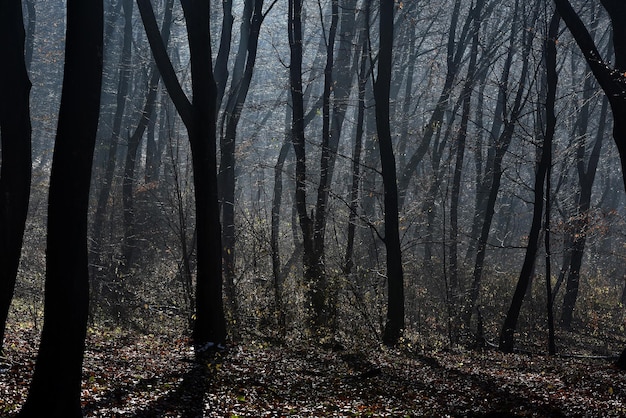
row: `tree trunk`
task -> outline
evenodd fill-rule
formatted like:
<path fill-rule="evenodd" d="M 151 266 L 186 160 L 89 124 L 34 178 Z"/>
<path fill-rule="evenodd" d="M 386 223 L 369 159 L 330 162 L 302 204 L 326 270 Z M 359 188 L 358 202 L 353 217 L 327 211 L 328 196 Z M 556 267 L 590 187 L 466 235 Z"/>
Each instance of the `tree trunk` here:
<path fill-rule="evenodd" d="M 351 274 L 354 266 L 353 256 L 357 217 L 358 217 L 359 192 L 361 180 L 361 159 L 364 131 L 365 103 L 365 90 L 368 78 L 368 74 L 366 70 L 366 65 L 368 61 L 367 45 L 364 41 L 362 47 L 360 54 L 360 67 L 358 75 L 358 105 L 354 149 L 352 157 L 352 183 L 350 191 L 350 210 L 348 222 L 348 228 L 346 250 L 344 261 L 344 273 L 348 276 Z"/>
<path fill-rule="evenodd" d="M 3 351 L 3 343 L 7 318 L 15 286 L 21 252 L 26 219 L 28 210 L 31 176 L 31 129 L 29 101 L 31 85 L 28 77 L 24 55 L 25 39 L 21 2 L 17 0 L 0 2 L 0 55 L 5 63 L 0 66 L 0 136 L 1 140 L 0 199 L 0 356 Z"/>
<path fill-rule="evenodd" d="M 189 0 L 181 0 L 186 23 L 190 50 L 193 103 L 189 102 L 179 83 L 163 42 L 160 36 L 152 8 L 149 0 L 137 0 L 146 33 L 156 62 L 168 92 L 187 129 L 192 153 L 192 159 L 196 213 L 197 249 L 196 310 L 193 334 L 194 344 L 203 347 L 214 344 L 224 344 L 226 337 L 226 328 L 222 296 L 222 252 L 217 183 L 216 105 L 217 101 L 217 89 L 213 75 L 209 23 L 209 3 Z"/>
<path fill-rule="evenodd" d="M 277 162 L 274 168 L 274 184 L 271 217 L 271 235 L 270 242 L 272 253 L 272 264 L 274 295 L 274 309 L 277 322 L 279 335 L 284 339 L 286 332 L 286 322 L 283 304 L 282 292 L 283 286 L 283 275 L 281 271 L 280 247 L 279 243 L 280 239 L 280 214 L 282 203 L 282 188 L 283 190 L 282 177 L 283 169 L 285 161 L 291 148 L 291 135 L 287 133 L 280 150 Z M 290 118 L 289 112 L 286 112 L 286 118 Z"/>
<path fill-rule="evenodd" d="M 92 161 L 98 123 L 102 75 L 103 19 L 103 6 L 101 1 L 68 0 L 64 79 L 49 189 L 44 324 L 35 370 L 28 397 L 20 413 L 20 417 L 82 417 L 80 398 L 83 353 L 85 342 L 89 297 L 87 234 L 87 218 Z"/>
<path fill-rule="evenodd" d="M 566 329 L 571 329 L 574 309 L 578 294 L 580 279 L 580 274 L 586 242 L 592 191 L 598 164 L 605 131 L 608 108 L 608 102 L 604 98 L 594 146 L 585 165 L 585 159 L 586 141 L 582 140 L 577 149 L 577 159 L 579 187 L 577 197 L 575 218 L 572 223 L 573 228 L 572 243 L 570 251 L 569 270 L 564 297 L 561 318 L 561 326 Z M 589 116 L 589 101 L 585 100 L 580 117 L 582 119 L 578 137 L 584 138 L 587 128 L 587 120 Z M 585 92 L 592 90 L 592 85 L 586 86 Z"/>
<path fill-rule="evenodd" d="M 315 333 L 323 335 L 325 331 L 321 329 L 326 325 L 326 311 L 324 289 L 320 289 L 319 284 L 325 274 L 320 253 L 316 249 L 314 243 L 314 215 L 310 217 L 307 208 L 306 183 L 306 162 L 304 120 L 304 108 L 302 74 L 302 0 L 289 0 L 289 9 L 290 79 L 292 102 L 292 135 L 294 151 L 296 158 L 296 182 L 295 203 L 302 232 L 304 277 L 312 307 L 311 318 L 311 324 Z"/>
<path fill-rule="evenodd" d="M 248 94 L 256 60 L 259 34 L 262 22 L 264 18 L 263 9 L 263 0 L 247 0 L 245 8 L 250 9 L 242 23 L 240 45 L 233 74 L 230 91 L 223 115 L 220 153 L 221 159 L 219 172 L 220 198 L 222 210 L 223 234 L 223 256 L 227 295 L 233 322 L 238 323 L 238 310 L 235 283 L 235 251 L 236 235 L 235 220 L 236 156 L 236 139 L 238 126 L 243 108 Z"/>
<path fill-rule="evenodd" d="M 209 22 L 209 2 L 181 0 L 186 22 L 191 60 L 192 86 L 193 101 L 192 124 L 188 129 L 192 154 L 196 211 L 197 247 L 196 320 L 194 328 L 194 343 L 212 342 L 223 345 L 227 336 L 222 297 L 222 259 L 221 230 L 217 183 L 216 105 L 217 91 L 212 69 L 211 44 Z"/>
<path fill-rule="evenodd" d="M 99 287 L 110 266 L 105 266 L 106 262 L 103 258 L 103 238 L 106 213 L 114 177 L 123 118 L 129 93 L 132 65 L 131 61 L 133 36 L 132 31 L 132 0 L 124 0 L 119 2 L 123 5 L 124 13 L 124 31 L 122 51 L 119 64 L 119 77 L 116 98 L 116 108 L 113 120 L 111 139 L 108 148 L 104 177 L 100 182 L 101 186 L 98 195 L 93 224 L 93 243 L 90 248 L 91 256 L 91 275 L 95 283 L 96 293 L 100 291 Z"/>
<path fill-rule="evenodd" d="M 534 188 L 534 203 L 533 218 L 524 261 L 515 291 L 501 331 L 499 345 L 500 350 L 509 353 L 513 352 L 514 346 L 514 334 L 524 297 L 530 285 L 539 246 L 539 238 L 543 219 L 544 197 L 544 186 L 549 168 L 552 163 L 552 145 L 556 124 L 555 106 L 558 77 L 556 69 L 556 41 L 558 34 L 559 16 L 555 12 L 550 25 L 550 30 L 544 46 L 545 62 L 547 74 L 546 110 L 546 126 L 540 160 L 537 167 Z"/>
<path fill-rule="evenodd" d="M 589 32 L 572 7 L 568 0 L 554 0 L 556 8 L 572 34 L 598 82 L 605 93 L 611 105 L 614 120 L 613 137 L 619 153 L 622 170 L 622 180 L 626 188 L 626 95 L 623 86 L 626 81 L 624 73 L 626 66 L 626 5 L 623 1 L 615 0 L 601 0 L 602 4 L 609 14 L 612 23 L 613 33 L 613 46 L 615 54 L 615 68 L 611 68 L 602 58 Z M 616 365 L 622 369 L 626 369 L 626 351 L 625 349 Z"/>
<path fill-rule="evenodd" d="M 509 113 L 504 119 L 504 127 L 495 144 L 489 169 L 485 171 L 490 174 L 491 182 L 485 208 L 481 231 L 477 246 L 477 250 L 468 298 L 463 315 L 463 320 L 466 330 L 470 328 L 471 318 L 476 308 L 480 291 L 488 240 L 492 222 L 495 212 L 495 206 L 500 187 L 501 179 L 503 172 L 503 159 L 511 142 L 516 125 L 523 108 L 524 97 L 529 68 L 529 62 L 528 58 L 531 49 L 533 36 L 531 32 L 523 32 L 522 67 L 515 97 Z M 502 103 L 502 109 L 505 109 L 504 100 L 508 95 L 507 91 L 509 82 L 512 58 L 515 51 L 514 45 L 518 34 L 518 26 L 514 23 L 510 36 L 510 45 L 509 52 L 504 65 L 500 86 L 499 99 Z M 531 22 L 536 22 L 539 8 L 536 1 Z M 516 18 L 519 14 L 519 1 L 516 0 L 513 21 L 517 22 Z M 527 24 L 526 20 L 522 24 Z"/>
<path fill-rule="evenodd" d="M 404 327 L 404 296 L 403 271 L 399 232 L 398 199 L 398 188 L 396 176 L 396 166 L 392 143 L 390 122 L 389 103 L 392 68 L 393 28 L 394 0 L 380 0 L 380 6 L 378 72 L 374 85 L 376 121 L 384 191 L 384 218 L 388 292 L 387 319 L 383 335 L 383 343 L 388 346 L 393 346 L 397 344 L 402 334 Z"/>
<path fill-rule="evenodd" d="M 448 304 L 450 313 L 449 318 L 451 329 L 451 342 L 455 344 L 458 340 L 458 311 L 461 297 L 458 266 L 458 215 L 461 186 L 461 181 L 465 152 L 465 148 L 470 112 L 471 96 L 476 80 L 476 70 L 478 54 L 480 28 L 482 8 L 484 4 L 484 0 L 479 0 L 470 13 L 473 17 L 472 42 L 466 80 L 461 94 L 462 104 L 462 114 L 460 126 L 456 141 L 456 151 L 450 199 L 450 219 L 449 270 L 450 274 L 449 287 L 449 297 Z"/>

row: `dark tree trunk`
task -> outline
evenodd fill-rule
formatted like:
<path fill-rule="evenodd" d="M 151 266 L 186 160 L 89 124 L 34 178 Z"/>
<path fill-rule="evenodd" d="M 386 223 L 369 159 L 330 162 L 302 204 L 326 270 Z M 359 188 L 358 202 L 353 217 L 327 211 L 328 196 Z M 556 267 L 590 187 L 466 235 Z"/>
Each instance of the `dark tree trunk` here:
<path fill-rule="evenodd" d="M 231 47 L 232 35 L 232 28 L 234 20 L 232 13 L 232 0 L 223 0 L 222 3 L 223 14 L 220 41 L 220 44 L 217 55 L 214 68 L 215 79 L 217 87 L 217 101 L 216 108 L 220 109 L 224 94 L 225 94 L 226 86 L 229 74 L 228 71 L 228 64 Z"/>
<path fill-rule="evenodd" d="M 196 208 L 197 252 L 196 309 L 196 320 L 194 328 L 194 341 L 198 343 L 213 342 L 218 344 L 226 342 L 226 329 L 222 296 L 222 252 L 217 183 L 217 146 L 216 141 L 217 91 L 212 68 L 211 45 L 209 22 L 209 2 L 181 0 L 186 21 L 191 59 L 193 105 L 192 124 L 188 129 L 192 154 Z"/>
<path fill-rule="evenodd" d="M 547 75 L 547 86 L 545 111 L 546 117 L 546 126 L 541 153 L 541 157 L 537 167 L 534 188 L 534 206 L 532 223 L 525 255 L 524 261 L 515 291 L 501 331 L 499 345 L 500 350 L 509 353 L 514 351 L 514 335 L 524 297 L 530 285 L 539 246 L 539 239 L 542 225 L 544 204 L 544 187 L 549 168 L 552 163 L 552 145 L 556 124 L 555 105 L 558 76 L 556 69 L 556 41 L 558 34 L 559 16 L 555 12 L 550 25 L 550 30 L 544 46 L 544 52 Z"/>
<path fill-rule="evenodd" d="M 589 32 L 573 8 L 568 0 L 554 0 L 557 10 L 573 36 L 598 82 L 608 98 L 612 110 L 614 123 L 613 132 L 613 137 L 619 153 L 622 169 L 622 180 L 626 188 L 626 95 L 624 70 L 626 69 L 626 3 L 619 0 L 601 0 L 602 4 L 609 14 L 612 23 L 613 33 L 613 46 L 615 54 L 615 68 L 611 68 L 602 58 Z M 626 369 L 626 351 L 625 349 L 616 365 L 622 369 Z"/>
<path fill-rule="evenodd" d="M 31 84 L 28 78 L 24 55 L 25 35 L 21 2 L 17 0 L 0 2 L 0 55 L 3 59 L 3 63 L 0 67 L 0 136 L 1 140 L 0 197 L 0 356 L 3 351 L 3 342 L 8 313 L 13 295 L 21 252 L 25 223 L 28 210 L 31 176 L 31 128 L 29 102 Z"/>
<path fill-rule="evenodd" d="M 308 216 L 306 197 L 306 161 L 304 123 L 304 106 L 302 72 L 302 0 L 289 0 L 289 8 L 288 29 L 290 49 L 290 82 L 292 102 L 292 138 L 296 162 L 296 180 L 295 203 L 303 237 L 303 255 L 304 275 L 308 285 L 314 286 L 310 283 L 316 283 L 321 273 L 321 266 L 315 262 L 313 243 L 313 220 Z M 312 300 L 314 313 L 321 312 L 323 308 L 318 299 Z M 313 319 L 313 323 L 319 322 Z"/>
<path fill-rule="evenodd" d="M 598 164 L 605 131 L 608 108 L 608 102 L 604 98 L 598 128 L 593 148 L 585 165 L 585 159 L 586 141 L 581 141 L 577 149 L 577 167 L 579 186 L 577 197 L 575 218 L 572 223 L 572 244 L 570 248 L 569 273 L 566 284 L 566 290 L 564 295 L 562 313 L 560 321 L 563 328 L 571 329 L 574 309 L 579 291 L 580 275 L 587 235 L 587 230 L 591 205 L 592 191 Z M 587 130 L 587 122 L 589 115 L 589 101 L 585 100 L 580 116 L 580 124 L 579 137 L 583 138 Z M 592 91 L 591 83 L 585 83 L 586 87 L 585 92 Z"/>
<path fill-rule="evenodd" d="M 458 312 L 461 294 L 460 290 L 458 260 L 458 215 L 463 167 L 468 126 L 470 114 L 471 96 L 476 80 L 476 70 L 478 54 L 480 25 L 482 9 L 485 1 L 479 0 L 472 10 L 471 14 L 473 21 L 472 34 L 473 32 L 470 56 L 470 61 L 468 65 L 467 75 L 461 95 L 462 105 L 462 113 L 460 127 L 456 139 L 455 161 L 450 198 L 450 219 L 449 272 L 449 301 L 448 299 L 451 342 L 456 343 L 458 339 Z"/>
<path fill-rule="evenodd" d="M 302 74 L 302 0 L 289 0 L 288 30 L 290 50 L 290 80 L 292 103 L 292 137 L 296 162 L 296 181 L 295 202 L 300 226 L 302 231 L 304 276 L 312 309 L 311 316 L 311 323 L 314 332 L 321 335 L 325 334 L 325 328 L 328 316 L 325 294 L 326 289 L 320 288 L 320 283 L 324 278 L 325 274 L 321 255 L 315 247 L 315 233 L 314 216 L 309 216 L 307 208 L 306 181 L 306 160 L 304 122 L 304 104 Z"/>
<path fill-rule="evenodd" d="M 194 343 L 199 346 L 203 346 L 207 343 L 223 344 L 227 336 L 222 297 L 222 252 L 217 183 L 217 170 L 216 117 L 217 89 L 213 75 L 209 23 L 209 2 L 181 0 L 186 21 L 191 59 L 191 68 L 193 103 L 189 102 L 178 81 L 164 44 L 160 36 L 152 8 L 149 0 L 137 0 L 146 33 L 156 62 L 168 92 L 187 129 L 192 152 L 192 158 L 196 212 L 197 250 L 196 311 L 193 335 Z"/>
<path fill-rule="evenodd" d="M 477 246 L 477 250 L 468 298 L 463 315 L 464 326 L 469 329 L 472 316 L 476 308 L 479 296 L 489 236 L 492 222 L 495 212 L 495 206 L 500 187 L 503 170 L 503 159 L 511 142 L 518 119 L 523 109 L 525 90 L 529 68 L 528 58 L 531 49 L 533 35 L 527 31 L 523 33 L 522 67 L 515 97 L 508 114 L 504 114 L 504 127 L 496 142 L 488 171 L 491 180 L 487 200 L 485 205 L 481 231 Z M 504 103 L 505 98 L 508 97 L 508 89 L 512 59 L 515 52 L 514 44 L 518 35 L 518 24 L 513 24 L 510 39 L 511 46 L 503 69 L 500 86 L 499 99 L 502 103 L 502 111 L 506 113 Z M 530 22 L 536 21 L 540 3 L 536 2 Z M 519 1 L 516 1 L 513 22 L 520 13 L 519 6 Z M 526 18 L 522 24 L 526 24 Z"/>
<path fill-rule="evenodd" d="M 80 399 L 82 366 L 89 301 L 87 234 L 87 218 L 92 161 L 98 122 L 102 76 L 103 8 L 101 1 L 68 0 L 64 78 L 49 189 L 44 324 L 33 378 L 27 400 L 19 415 L 21 417 L 55 417 L 62 418 L 82 416 Z"/>
<path fill-rule="evenodd" d="M 98 195 L 93 224 L 93 243 L 90 248 L 91 256 L 91 275 L 95 285 L 95 291 L 99 293 L 100 283 L 106 275 L 108 268 L 107 263 L 103 258 L 103 239 L 107 208 L 117 162 L 118 145 L 122 128 L 122 124 L 129 92 L 132 66 L 131 61 L 132 53 L 131 49 L 133 40 L 132 27 L 132 0 L 120 1 L 124 9 L 124 31 L 122 51 L 119 64 L 119 77 L 116 98 L 116 108 L 113 120 L 112 134 L 108 149 L 104 177 L 100 182 L 101 186 Z"/>
<path fill-rule="evenodd" d="M 274 309 L 277 322 L 279 335 L 284 338 L 286 331 L 286 322 L 283 304 L 282 292 L 283 286 L 283 275 L 281 271 L 280 244 L 280 214 L 282 203 L 282 188 L 283 190 L 282 175 L 285 161 L 291 148 L 291 134 L 286 134 L 280 150 L 277 162 L 274 168 L 274 184 L 272 205 L 271 218 L 271 234 L 270 243 L 272 251 L 272 263 L 274 294 L 274 300 L 275 304 Z M 286 118 L 290 118 L 289 112 L 286 112 Z"/>
<path fill-rule="evenodd" d="M 358 76 L 358 105 L 354 149 L 352 157 L 352 183 L 350 191 L 350 210 L 348 222 L 348 227 L 346 251 L 344 259 L 344 272 L 347 276 L 351 274 L 354 266 L 353 256 L 357 217 L 358 217 L 359 191 L 361 180 L 361 157 L 363 144 L 365 109 L 365 90 L 368 78 L 368 73 L 366 70 L 366 65 L 368 61 L 367 47 L 367 43 L 363 42 L 362 48 L 360 54 L 360 66 Z"/>
<path fill-rule="evenodd" d="M 394 0 L 380 0 L 380 26 L 379 33 L 380 37 L 378 61 L 378 73 L 374 85 L 376 120 L 384 190 L 384 205 L 385 237 L 388 292 L 387 319 L 383 335 L 383 344 L 390 346 L 397 345 L 404 328 L 404 295 L 403 272 L 399 230 L 398 201 L 398 188 L 396 176 L 396 167 L 391 135 L 389 104 L 392 64 L 393 30 Z"/>
<path fill-rule="evenodd" d="M 236 156 L 236 139 L 238 126 L 241 115 L 248 93 L 253 74 L 257 54 L 259 33 L 264 16 L 263 11 L 263 0 L 247 0 L 245 8 L 250 9 L 242 23 L 240 46 L 232 79 L 231 87 L 223 117 L 220 153 L 221 157 L 219 174 L 220 198 L 222 210 L 223 234 L 223 249 L 224 271 L 228 301 L 230 306 L 230 314 L 234 323 L 238 323 L 238 310 L 235 283 L 235 251 L 236 233 L 235 222 Z"/>

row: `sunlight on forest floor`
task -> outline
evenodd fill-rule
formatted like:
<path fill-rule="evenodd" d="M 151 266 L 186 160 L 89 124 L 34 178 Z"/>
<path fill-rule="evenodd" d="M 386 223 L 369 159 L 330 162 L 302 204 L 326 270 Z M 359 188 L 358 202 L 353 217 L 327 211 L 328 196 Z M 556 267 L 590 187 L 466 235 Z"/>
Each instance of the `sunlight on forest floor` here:
<path fill-rule="evenodd" d="M 374 348 L 369 351 L 342 350 L 335 351 L 299 344 L 278 347 L 254 341 L 230 347 L 224 355 L 196 363 L 186 340 L 156 335 L 142 335 L 96 329 L 89 332 L 83 379 L 83 404 L 86 417 L 204 417 L 413 416 L 483 416 L 488 413 L 504 413 L 516 416 L 593 416 L 602 417 L 626 415 L 626 374 L 617 370 L 606 360 L 563 359 L 515 354 L 505 355 L 495 351 L 411 351 L 408 346 L 398 350 Z M 7 335 L 7 368 L 0 373 L 0 412 L 4 417 L 16 412 L 25 399 L 28 381 L 34 366 L 36 332 L 10 323 Z"/>

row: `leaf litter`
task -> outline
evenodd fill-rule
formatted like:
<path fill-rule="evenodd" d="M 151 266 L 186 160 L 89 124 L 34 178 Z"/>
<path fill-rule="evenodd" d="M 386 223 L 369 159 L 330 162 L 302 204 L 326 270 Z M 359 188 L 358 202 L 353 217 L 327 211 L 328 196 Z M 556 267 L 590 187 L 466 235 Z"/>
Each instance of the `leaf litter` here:
<path fill-rule="evenodd" d="M 505 354 L 495 351 L 435 350 L 413 350 L 406 346 L 396 349 L 377 347 L 350 349 L 334 349 L 294 342 L 282 345 L 273 345 L 260 341 L 249 341 L 231 346 L 224 352 L 197 360 L 187 339 L 176 339 L 163 335 L 140 335 L 119 331 L 90 330 L 83 370 L 82 404 L 85 417 L 340 417 L 499 416 L 542 417 L 615 417 L 626 416 L 626 373 L 616 370 L 608 360 L 563 358 L 521 354 Z M 12 416 L 25 400 L 35 361 L 37 337 L 33 330 L 12 327 L 7 331 L 5 367 L 0 374 L 0 416 Z"/>

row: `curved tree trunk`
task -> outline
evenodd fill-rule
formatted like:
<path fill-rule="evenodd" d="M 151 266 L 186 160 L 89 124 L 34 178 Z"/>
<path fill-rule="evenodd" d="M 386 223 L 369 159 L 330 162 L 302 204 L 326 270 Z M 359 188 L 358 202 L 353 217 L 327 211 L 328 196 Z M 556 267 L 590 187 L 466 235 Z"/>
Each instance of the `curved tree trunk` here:
<path fill-rule="evenodd" d="M 597 80 L 604 91 L 611 106 L 614 122 L 613 137 L 617 147 L 622 169 L 622 180 L 626 188 L 626 92 L 623 86 L 626 81 L 624 73 L 626 69 L 626 3 L 620 0 L 601 0 L 602 4 L 609 14 L 612 23 L 613 33 L 613 46 L 615 54 L 615 68 L 611 67 L 601 56 L 589 32 L 573 8 L 568 0 L 554 0 L 557 9 L 573 36 Z M 626 351 L 624 349 L 616 366 L 626 370 Z"/>

